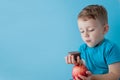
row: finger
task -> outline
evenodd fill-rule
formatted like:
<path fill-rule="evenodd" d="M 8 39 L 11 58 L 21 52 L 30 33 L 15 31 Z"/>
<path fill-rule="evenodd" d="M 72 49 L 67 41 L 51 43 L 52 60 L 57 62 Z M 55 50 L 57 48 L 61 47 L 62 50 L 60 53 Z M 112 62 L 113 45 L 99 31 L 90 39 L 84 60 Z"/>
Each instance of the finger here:
<path fill-rule="evenodd" d="M 71 56 L 72 55 L 68 55 L 68 64 L 71 64 L 72 63 Z"/>
<path fill-rule="evenodd" d="M 80 65 L 83 65 L 83 61 L 81 59 L 80 61 Z"/>
<path fill-rule="evenodd" d="M 86 80 L 87 77 L 81 75 L 77 75 L 83 80 Z"/>
<path fill-rule="evenodd" d="M 78 55 L 77 58 L 77 63 L 80 63 L 80 59 Z"/>
<path fill-rule="evenodd" d="M 71 55 L 71 60 L 73 65 L 75 62 L 74 57 L 75 56 Z"/>
<path fill-rule="evenodd" d="M 86 73 L 89 77 L 90 76 L 93 74 L 89 71 L 86 71 Z"/>
<path fill-rule="evenodd" d="M 74 65 L 79 65 L 80 63 L 80 58 L 81 57 L 77 56 L 77 60 L 76 62 L 74 58 Z"/>
<path fill-rule="evenodd" d="M 75 77 L 75 80 L 79 80 L 79 78 L 77 77 Z"/>
<path fill-rule="evenodd" d="M 78 55 L 77 57 L 77 63 L 81 65 L 82 63 L 82 61 Z"/>

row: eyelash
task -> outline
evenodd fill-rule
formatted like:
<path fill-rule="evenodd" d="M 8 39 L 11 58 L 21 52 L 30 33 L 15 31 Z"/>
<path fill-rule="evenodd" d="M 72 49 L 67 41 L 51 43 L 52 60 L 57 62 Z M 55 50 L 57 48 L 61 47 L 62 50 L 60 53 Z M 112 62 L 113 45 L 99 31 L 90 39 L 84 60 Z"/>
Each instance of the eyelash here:
<path fill-rule="evenodd" d="M 79 31 L 82 33 L 84 33 L 84 31 Z"/>
<path fill-rule="evenodd" d="M 90 32 L 94 31 L 94 29 L 93 29 L 89 30 L 87 31 Z M 84 31 L 79 31 L 82 33 L 84 33 Z"/>
<path fill-rule="evenodd" d="M 89 30 L 87 30 L 91 32 L 95 30 L 93 29 Z"/>

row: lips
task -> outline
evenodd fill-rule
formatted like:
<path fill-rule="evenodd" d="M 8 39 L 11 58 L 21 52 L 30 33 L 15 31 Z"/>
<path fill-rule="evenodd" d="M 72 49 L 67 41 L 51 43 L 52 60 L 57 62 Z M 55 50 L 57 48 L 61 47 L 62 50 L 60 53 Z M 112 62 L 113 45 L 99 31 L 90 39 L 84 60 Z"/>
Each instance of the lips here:
<path fill-rule="evenodd" d="M 84 40 L 88 43 L 92 41 L 90 40 Z"/>

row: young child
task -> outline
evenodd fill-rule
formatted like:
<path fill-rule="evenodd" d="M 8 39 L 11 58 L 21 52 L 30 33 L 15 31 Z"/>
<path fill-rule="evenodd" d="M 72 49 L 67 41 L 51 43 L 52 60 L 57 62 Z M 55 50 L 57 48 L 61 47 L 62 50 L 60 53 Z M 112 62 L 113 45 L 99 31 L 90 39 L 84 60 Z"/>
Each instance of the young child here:
<path fill-rule="evenodd" d="M 120 52 L 117 46 L 113 43 L 107 39 L 104 38 L 104 34 L 105 35 L 109 28 L 108 23 L 107 12 L 105 8 L 103 6 L 99 5 L 89 5 L 86 7 L 79 13 L 78 18 L 78 24 L 81 35 L 82 38 L 85 43 L 80 46 L 79 51 L 80 51 L 82 60 L 81 61 L 79 57 L 77 57 L 77 63 L 74 59 L 73 55 L 69 55 L 65 58 L 67 63 L 70 64 L 82 64 L 83 61 L 89 71 L 85 72 L 90 76 L 86 77 L 81 75 L 78 76 L 84 80 L 120 80 Z M 77 76 L 76 79 L 76 80 L 80 80 Z"/>

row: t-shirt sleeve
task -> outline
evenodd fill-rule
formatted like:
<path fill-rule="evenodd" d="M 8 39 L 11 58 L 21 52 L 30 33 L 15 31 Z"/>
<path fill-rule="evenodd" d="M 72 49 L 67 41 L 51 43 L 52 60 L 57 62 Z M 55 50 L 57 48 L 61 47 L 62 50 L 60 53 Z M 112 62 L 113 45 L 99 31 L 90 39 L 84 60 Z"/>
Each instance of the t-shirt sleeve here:
<path fill-rule="evenodd" d="M 114 45 L 115 46 L 112 46 L 111 50 L 110 48 L 108 53 L 106 59 L 108 65 L 111 64 L 118 62 L 120 62 L 120 50 L 118 46 Z"/>

